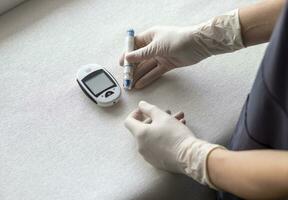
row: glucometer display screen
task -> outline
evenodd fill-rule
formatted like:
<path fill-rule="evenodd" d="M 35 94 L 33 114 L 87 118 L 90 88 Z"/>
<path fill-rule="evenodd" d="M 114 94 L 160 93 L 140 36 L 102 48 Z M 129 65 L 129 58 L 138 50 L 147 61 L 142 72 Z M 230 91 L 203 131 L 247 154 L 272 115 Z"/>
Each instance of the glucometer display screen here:
<path fill-rule="evenodd" d="M 93 92 L 95 96 L 98 96 L 100 92 L 102 92 L 108 88 L 114 86 L 114 82 L 112 82 L 108 76 L 103 71 L 85 81 L 86 86 Z"/>

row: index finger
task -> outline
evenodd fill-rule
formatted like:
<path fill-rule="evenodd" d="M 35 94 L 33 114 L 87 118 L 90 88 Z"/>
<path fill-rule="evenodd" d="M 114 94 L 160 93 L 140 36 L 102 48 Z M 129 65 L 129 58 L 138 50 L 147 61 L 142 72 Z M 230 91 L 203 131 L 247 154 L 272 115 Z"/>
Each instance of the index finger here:
<path fill-rule="evenodd" d="M 155 34 L 153 33 L 155 32 L 150 29 L 147 30 L 134 37 L 134 48 L 135 46 L 134 50 L 136 50 L 140 48 L 144 47 L 150 43 L 152 41 Z M 124 62 L 125 54 L 125 52 L 123 52 L 119 59 L 119 62 L 120 66 L 123 66 Z"/>
<path fill-rule="evenodd" d="M 152 120 L 152 121 L 158 117 L 162 117 L 169 114 L 167 114 L 167 113 L 161 110 L 157 107 L 156 106 L 144 101 L 140 101 L 138 105 L 139 110 L 147 116 L 151 118 Z"/>

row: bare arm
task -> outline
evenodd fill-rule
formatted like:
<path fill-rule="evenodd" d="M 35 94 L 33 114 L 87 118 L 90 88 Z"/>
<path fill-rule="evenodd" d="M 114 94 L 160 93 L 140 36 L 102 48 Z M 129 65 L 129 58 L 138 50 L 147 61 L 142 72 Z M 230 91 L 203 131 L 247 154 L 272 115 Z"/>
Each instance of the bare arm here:
<path fill-rule="evenodd" d="M 285 4 L 285 0 L 266 0 L 254 5 L 239 9 L 239 15 L 241 27 L 242 36 L 243 40 L 245 46 L 249 46 L 266 42 L 269 40 L 275 24 L 283 6 Z"/>
<path fill-rule="evenodd" d="M 219 188 L 239 196 L 246 199 L 280 199 L 284 197 L 288 197 L 288 152 L 283 151 L 263 150 L 255 150 L 234 152 L 220 149 L 212 151 L 208 159 L 208 170 L 211 181 Z"/>
<path fill-rule="evenodd" d="M 218 149 L 216 149 L 208 156 L 208 170 L 211 181 L 213 183 L 219 188 L 239 196 L 246 199 L 280 199 L 284 197 L 288 197 L 288 151 L 265 150 L 241 151 L 236 152 Z M 246 46 L 267 42 L 270 37 L 278 17 L 285 2 L 284 0 L 267 0 L 259 3 L 239 10 L 239 16 L 243 41 Z"/>

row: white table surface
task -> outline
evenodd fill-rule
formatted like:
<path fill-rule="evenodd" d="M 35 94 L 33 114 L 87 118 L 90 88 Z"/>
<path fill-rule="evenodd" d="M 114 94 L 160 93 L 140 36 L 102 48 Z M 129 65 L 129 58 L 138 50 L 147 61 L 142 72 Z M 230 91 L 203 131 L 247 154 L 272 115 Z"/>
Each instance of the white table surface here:
<path fill-rule="evenodd" d="M 208 0 L 148 0 L 144 1 L 128 0 L 109 1 L 101 0 L 31 0 L 0 17 L 0 178 L 0 200 L 77 200 L 81 199 L 106 200 L 132 200 L 213 199 L 214 192 L 199 185 L 190 179 L 182 176 L 177 176 L 156 170 L 144 161 L 138 153 L 134 139 L 124 127 L 123 122 L 128 113 L 135 108 L 139 100 L 145 100 L 165 109 L 169 108 L 175 112 L 181 110 L 185 112 L 188 125 L 199 137 L 209 141 L 226 144 L 233 130 L 240 111 L 253 80 L 264 51 L 265 45 L 245 49 L 235 53 L 212 57 L 194 66 L 179 69 L 169 73 L 149 87 L 140 91 L 124 92 L 120 103 L 113 107 L 105 109 L 99 108 L 82 93 L 75 80 L 76 71 L 82 64 L 95 63 L 104 65 L 113 73 L 118 81 L 122 83 L 122 70 L 118 65 L 118 58 L 122 51 L 126 28 L 133 27 L 137 33 L 155 25 L 192 25 L 206 20 L 215 15 L 256 1 L 242 0 L 233 1 L 223 0 L 212 1 Z"/>

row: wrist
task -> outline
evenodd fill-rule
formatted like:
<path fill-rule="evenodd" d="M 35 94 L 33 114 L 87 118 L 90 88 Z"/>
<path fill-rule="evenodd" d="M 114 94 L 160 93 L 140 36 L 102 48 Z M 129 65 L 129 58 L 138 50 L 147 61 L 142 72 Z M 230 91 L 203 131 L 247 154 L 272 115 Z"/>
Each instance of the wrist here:
<path fill-rule="evenodd" d="M 218 16 L 214 17 L 206 22 L 201 24 L 197 26 L 197 29 L 193 32 L 200 40 L 202 45 L 204 45 L 204 49 L 212 55 L 215 55 L 232 52 L 244 48 L 241 32 L 241 27 L 239 17 L 239 13 L 238 9 L 236 9 Z"/>
<path fill-rule="evenodd" d="M 225 164 L 229 158 L 231 151 L 230 151 L 226 149 L 217 148 L 210 152 L 208 156 L 207 157 L 207 174 L 209 178 L 210 183 L 219 189 L 221 188 L 221 174 L 226 171 L 225 168 Z"/>
<path fill-rule="evenodd" d="M 192 137 L 184 140 L 181 144 L 179 149 L 178 158 L 177 160 L 181 169 L 182 173 L 186 175 L 191 177 L 198 182 L 204 185 L 208 185 L 210 187 L 214 189 L 217 189 L 212 183 L 209 178 L 208 173 L 207 163 L 208 164 L 207 160 L 211 152 L 212 152 L 216 149 L 225 149 L 224 147 L 216 144 L 212 144 L 202 140 Z"/>

